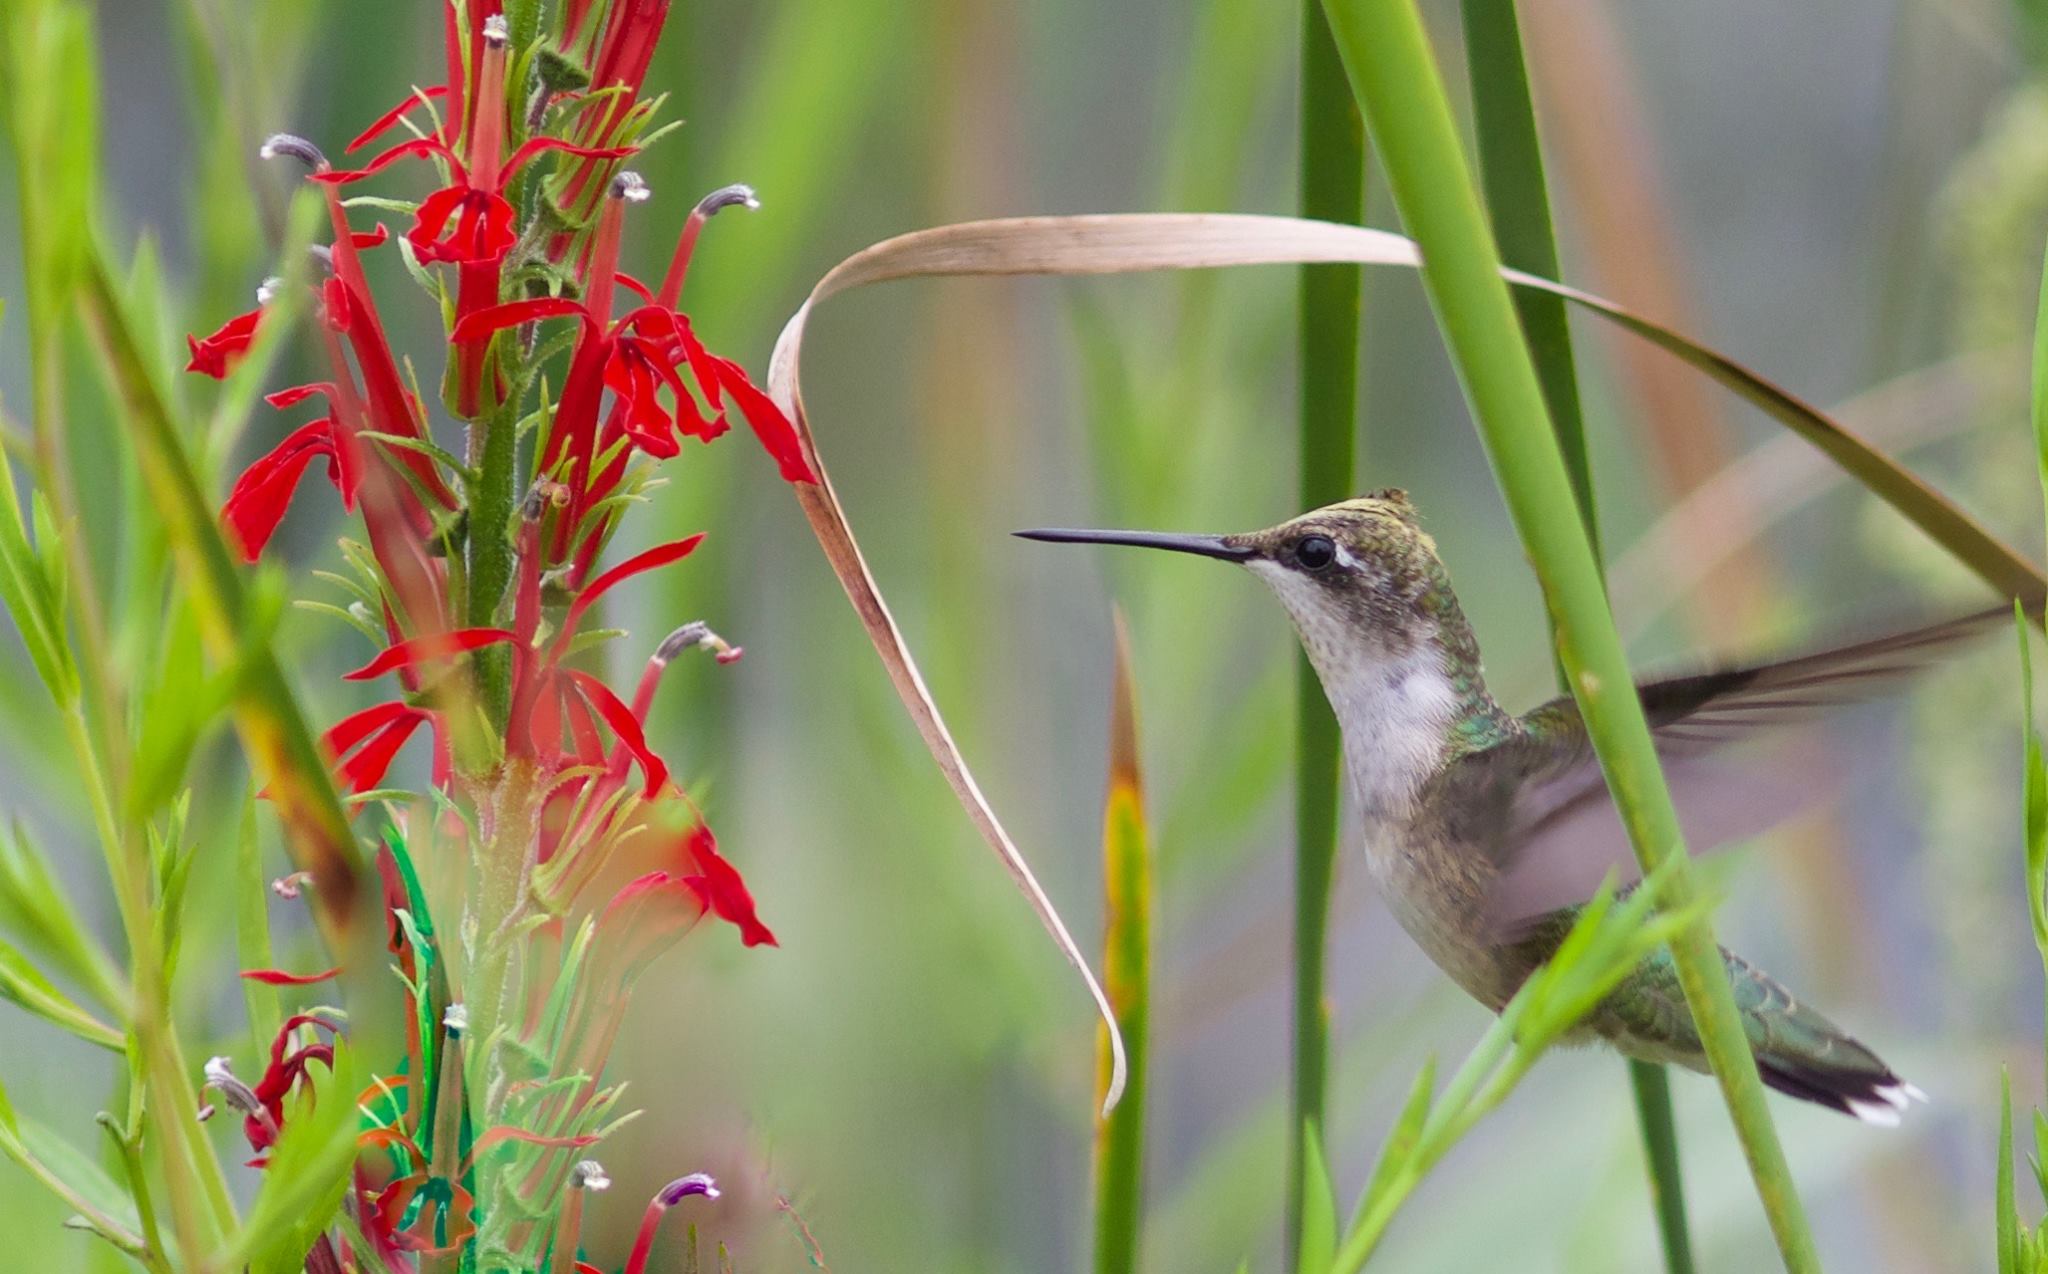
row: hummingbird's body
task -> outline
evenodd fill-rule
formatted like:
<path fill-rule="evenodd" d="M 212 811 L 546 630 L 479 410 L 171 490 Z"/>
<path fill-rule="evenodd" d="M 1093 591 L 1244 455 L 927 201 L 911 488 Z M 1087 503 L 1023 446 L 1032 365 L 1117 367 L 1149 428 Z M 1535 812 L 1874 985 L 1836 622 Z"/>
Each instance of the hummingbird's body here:
<path fill-rule="evenodd" d="M 1500 707 L 1486 689 L 1476 642 L 1432 543 L 1403 493 L 1388 491 L 1310 513 L 1266 532 L 1221 537 L 1112 532 L 1026 532 L 1032 538 L 1139 544 L 1237 561 L 1261 577 L 1286 607 L 1343 730 L 1345 773 L 1362 827 L 1366 865 L 1396 919 L 1434 961 L 1470 994 L 1497 1012 L 1554 950 L 1606 867 L 1600 851 L 1586 852 L 1612 810 L 1575 703 L 1561 698 L 1518 717 Z M 1776 664 L 1643 684 L 1638 690 L 1674 784 L 1689 776 L 1707 777 L 1701 758 L 1718 745 L 1910 669 L 1930 649 L 1987 628 L 1988 615 Z M 1917 1092 L 1864 1047 L 1744 961 L 1723 951 L 1738 1005 L 1765 1081 L 1781 1091 L 1875 1122 L 1890 1123 Z M 1706 1060 L 1667 952 L 1646 960 L 1597 1006 L 1579 1029 L 1634 1057 L 1706 1070 Z M 1775 794 L 1722 791 L 1742 831 L 1769 826 Z"/>

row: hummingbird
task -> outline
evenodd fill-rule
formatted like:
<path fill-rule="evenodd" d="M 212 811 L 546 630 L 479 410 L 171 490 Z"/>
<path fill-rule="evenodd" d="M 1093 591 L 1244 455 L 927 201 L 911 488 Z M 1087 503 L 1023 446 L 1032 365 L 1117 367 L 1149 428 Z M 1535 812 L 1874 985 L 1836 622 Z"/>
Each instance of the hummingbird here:
<path fill-rule="evenodd" d="M 1488 693 L 1477 643 L 1435 546 L 1405 492 L 1390 488 L 1310 512 L 1264 531 L 1226 535 L 1043 529 L 1016 533 L 1033 540 L 1139 546 L 1237 562 L 1263 581 L 1283 605 L 1342 728 L 1344 767 L 1371 877 L 1399 924 L 1455 983 L 1496 1013 L 1551 955 L 1612 864 L 1634 866 L 1576 703 L 1564 696 L 1514 716 Z M 1743 773 L 1726 767 L 1726 746 L 1874 692 L 2012 615 L 1996 608 L 1936 625 L 1774 662 L 1638 683 L 1639 694 L 1691 841 L 1701 847 L 1761 832 L 1790 813 L 1809 786 L 1782 772 Z M 1891 1126 L 1921 1093 L 1868 1048 L 1753 965 L 1723 948 L 1722 958 L 1763 1080 L 1777 1091 L 1877 1124 Z M 1576 1029 L 1575 1040 L 1602 1039 L 1627 1056 L 1706 1072 L 1708 1063 L 1667 950 L 1640 962 Z"/>

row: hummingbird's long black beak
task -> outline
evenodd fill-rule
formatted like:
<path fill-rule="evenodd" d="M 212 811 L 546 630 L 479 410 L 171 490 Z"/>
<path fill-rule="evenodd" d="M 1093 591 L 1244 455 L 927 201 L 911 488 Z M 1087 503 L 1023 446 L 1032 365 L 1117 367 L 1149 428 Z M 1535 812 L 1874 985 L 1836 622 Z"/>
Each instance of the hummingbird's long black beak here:
<path fill-rule="evenodd" d="M 1124 545 L 1168 550 L 1236 562 L 1243 562 L 1255 556 L 1255 550 L 1229 544 L 1223 537 L 1212 535 L 1133 531 L 1076 529 L 1033 529 L 1014 532 L 1019 537 L 1043 542 Z"/>

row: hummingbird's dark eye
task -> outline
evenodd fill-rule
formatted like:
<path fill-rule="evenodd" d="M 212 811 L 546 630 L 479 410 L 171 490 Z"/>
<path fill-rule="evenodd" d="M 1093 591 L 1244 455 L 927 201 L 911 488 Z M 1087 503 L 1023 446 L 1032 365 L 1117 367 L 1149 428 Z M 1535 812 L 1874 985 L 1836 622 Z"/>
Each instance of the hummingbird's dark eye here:
<path fill-rule="evenodd" d="M 1336 546 L 1330 538 L 1320 535 L 1311 535 L 1303 538 L 1295 546 L 1294 554 L 1297 561 L 1305 570 L 1319 571 L 1331 565 L 1336 560 Z"/>

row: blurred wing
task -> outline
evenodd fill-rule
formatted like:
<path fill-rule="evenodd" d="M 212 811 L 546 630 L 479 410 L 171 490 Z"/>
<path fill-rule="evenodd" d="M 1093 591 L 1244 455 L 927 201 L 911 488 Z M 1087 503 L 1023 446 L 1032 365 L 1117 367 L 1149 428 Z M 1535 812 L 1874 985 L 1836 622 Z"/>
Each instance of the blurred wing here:
<path fill-rule="evenodd" d="M 1897 691 L 1905 679 L 1972 640 L 2011 624 L 2011 610 L 1996 608 L 1948 621 L 1777 662 L 1646 682 L 1638 688 L 1690 850 L 1697 853 L 1765 832 L 1812 802 L 1826 790 L 1824 767 L 1791 747 L 1765 757 L 1728 756 L 1723 750 L 1735 744 L 1769 740 L 1836 708 Z M 1522 718 L 1531 733 L 1462 759 L 1466 781 L 1508 782 L 1516 791 L 1498 855 L 1501 872 L 1491 911 L 1506 935 L 1544 913 L 1588 899 L 1611 870 L 1624 883 L 1641 875 L 1573 700 L 1567 697 L 1548 702 Z"/>

